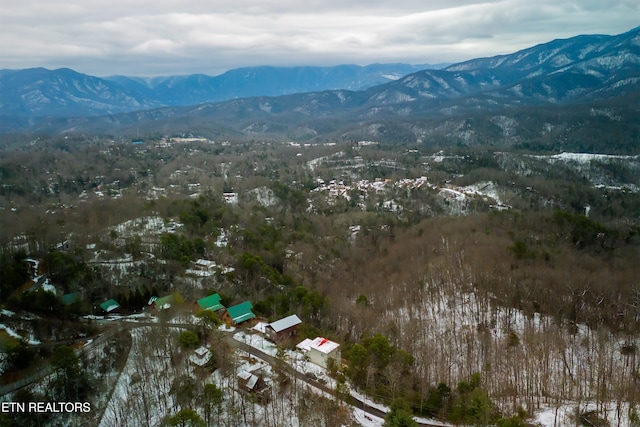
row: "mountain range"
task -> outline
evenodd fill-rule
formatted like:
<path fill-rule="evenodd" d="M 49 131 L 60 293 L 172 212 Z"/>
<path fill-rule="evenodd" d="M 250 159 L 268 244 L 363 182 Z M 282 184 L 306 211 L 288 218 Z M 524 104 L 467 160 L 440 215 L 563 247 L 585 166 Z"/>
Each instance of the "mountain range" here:
<path fill-rule="evenodd" d="M 102 78 L 82 74 L 67 68 L 52 70 L 41 68 L 18 70 L 0 70 L 1 115 L 34 117 L 39 116 L 87 116 L 135 111 L 164 106 L 179 106 L 199 104 L 253 96 L 275 96 L 297 93 L 336 89 L 360 90 L 392 81 L 430 66 L 426 65 L 392 64 L 373 64 L 368 66 L 344 65 L 329 67 L 274 67 L 266 66 L 234 69 L 218 76 L 210 76 L 202 74 L 147 78 L 120 76 L 113 76 Z"/>
<path fill-rule="evenodd" d="M 196 75 L 178 78 L 141 79 L 118 77 L 99 79 L 64 70 L 56 70 L 53 85 L 41 76 L 39 81 L 32 75 L 46 75 L 46 70 L 1 71 L 0 89 L 4 95 L 0 111 L 3 117 L 0 132 L 30 131 L 63 132 L 81 131 L 114 134 L 131 134 L 133 130 L 154 133 L 199 133 L 212 137 L 247 138 L 286 138 L 303 140 L 372 138 L 390 141 L 435 141 L 439 144 L 464 144 L 521 145 L 536 141 L 549 149 L 563 149 L 563 140 L 589 149 L 606 148 L 625 141 L 625 151 L 640 148 L 640 124 L 637 119 L 640 108 L 640 31 L 640 27 L 619 35 L 584 35 L 545 43 L 507 55 L 475 59 L 437 69 L 410 70 L 412 66 L 397 64 L 362 67 L 348 66 L 328 68 L 306 67 L 284 69 L 269 67 L 233 70 L 216 78 Z M 19 84 L 22 75 L 31 75 L 30 83 Z M 229 100 L 199 102 L 217 97 Z M 96 117 L 102 111 L 117 113 Z M 77 113 L 78 105 L 85 109 L 84 114 Z M 47 108 L 56 105 L 55 114 Z M 386 79 L 386 83 L 376 84 L 380 79 Z M 56 94 L 47 96 L 45 90 Z"/>

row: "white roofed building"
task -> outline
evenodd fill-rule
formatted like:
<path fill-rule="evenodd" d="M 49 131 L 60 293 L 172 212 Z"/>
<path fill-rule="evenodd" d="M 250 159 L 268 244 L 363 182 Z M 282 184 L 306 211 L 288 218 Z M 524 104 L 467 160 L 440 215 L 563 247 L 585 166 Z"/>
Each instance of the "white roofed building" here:
<path fill-rule="evenodd" d="M 216 262 L 214 261 L 203 259 L 198 259 L 195 263 L 195 268 L 202 271 L 210 271 L 214 270 L 217 266 Z"/>
<path fill-rule="evenodd" d="M 334 360 L 338 365 L 341 361 L 340 344 L 337 343 L 322 337 L 318 337 L 313 340 L 306 339 L 297 345 L 297 348 L 307 352 L 306 354 L 311 362 L 324 368 L 328 368 L 329 360 Z"/>

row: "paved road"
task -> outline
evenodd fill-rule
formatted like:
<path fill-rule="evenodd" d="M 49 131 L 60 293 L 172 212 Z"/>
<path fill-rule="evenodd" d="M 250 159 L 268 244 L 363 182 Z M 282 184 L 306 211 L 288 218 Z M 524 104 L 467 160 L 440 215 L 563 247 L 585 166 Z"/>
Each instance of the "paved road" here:
<path fill-rule="evenodd" d="M 244 351 L 270 364 L 275 369 L 298 379 L 326 393 L 335 397 L 335 391 L 331 388 L 324 384 L 314 380 L 308 377 L 303 373 L 296 370 L 289 364 L 279 359 L 243 342 L 234 339 L 232 335 L 226 335 L 224 341 L 233 347 Z M 363 409 L 370 414 L 383 418 L 387 414 L 374 407 L 368 407 L 359 399 L 351 396 L 351 402 L 346 402 Z"/>
<path fill-rule="evenodd" d="M 232 347 L 242 350 L 268 363 L 275 369 L 288 374 L 332 396 L 336 396 L 335 391 L 331 388 L 317 381 L 311 379 L 304 374 L 296 370 L 289 364 L 277 358 L 243 342 L 237 340 L 233 338 L 234 333 L 225 333 L 223 340 Z M 386 413 L 375 407 L 370 406 L 357 397 L 351 395 L 342 401 L 356 407 L 371 415 L 381 418 L 385 417 Z M 417 421 L 419 426 L 434 427 L 443 427 L 442 423 L 433 423 Z"/>

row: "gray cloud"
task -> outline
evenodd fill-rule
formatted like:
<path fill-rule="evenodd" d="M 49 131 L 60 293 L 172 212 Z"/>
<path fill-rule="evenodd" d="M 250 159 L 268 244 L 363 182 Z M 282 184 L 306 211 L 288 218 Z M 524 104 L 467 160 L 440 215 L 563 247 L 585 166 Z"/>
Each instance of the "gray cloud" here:
<path fill-rule="evenodd" d="M 30 0 L 5 0 L 0 18 L 0 68 L 50 67 L 70 67 L 89 74 L 164 75 L 200 72 L 216 74 L 235 67 L 257 65 L 332 65 L 341 63 L 406 62 L 414 63 L 449 62 L 510 52 L 553 39 L 593 33 L 618 34 L 639 25 L 640 3 L 636 0 L 601 1 L 515 0 L 473 1 L 375 0 L 346 2 L 342 0 L 311 0 L 304 2 L 289 0 L 249 0 L 240 2 L 184 0 L 109 0 L 60 1 L 53 3 Z"/>

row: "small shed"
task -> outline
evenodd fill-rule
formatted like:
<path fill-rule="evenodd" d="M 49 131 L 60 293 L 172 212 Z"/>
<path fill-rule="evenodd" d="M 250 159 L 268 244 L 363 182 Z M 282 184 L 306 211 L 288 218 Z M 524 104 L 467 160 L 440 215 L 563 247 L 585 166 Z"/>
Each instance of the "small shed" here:
<path fill-rule="evenodd" d="M 302 322 L 297 315 L 294 314 L 271 323 L 266 326 L 265 331 L 269 338 L 275 342 L 279 343 L 297 336 L 299 328 Z"/>
<path fill-rule="evenodd" d="M 104 302 L 99 305 L 102 310 L 107 313 L 110 313 L 120 307 L 119 303 L 118 303 L 113 299 L 111 299 Z"/>
<path fill-rule="evenodd" d="M 169 295 L 155 299 L 152 304 L 153 304 L 154 308 L 159 311 L 162 310 L 169 309 L 174 302 L 174 296 L 175 295 L 171 294 Z"/>
<path fill-rule="evenodd" d="M 243 391 L 247 392 L 251 392 L 255 391 L 257 384 L 258 386 L 259 376 L 245 370 L 240 370 L 237 375 L 238 383 L 239 388 Z"/>
<path fill-rule="evenodd" d="M 242 369 L 237 373 L 238 388 L 241 392 L 254 395 L 260 403 L 267 403 L 270 399 L 270 386 L 265 381 L 260 373 L 256 371 L 252 372 Z"/>
<path fill-rule="evenodd" d="M 189 357 L 189 360 L 194 364 L 200 367 L 206 365 L 209 360 L 211 356 L 211 352 L 205 347 L 202 346 L 194 350 L 194 354 Z"/>
<path fill-rule="evenodd" d="M 76 292 L 74 293 L 68 293 L 61 296 L 61 302 L 65 305 L 70 305 L 80 300 L 80 293 Z"/>
<path fill-rule="evenodd" d="M 255 314 L 251 310 L 253 307 L 250 301 L 246 301 L 237 305 L 227 308 L 223 315 L 223 321 L 228 324 L 234 325 L 238 325 L 251 319 L 255 318 Z"/>

